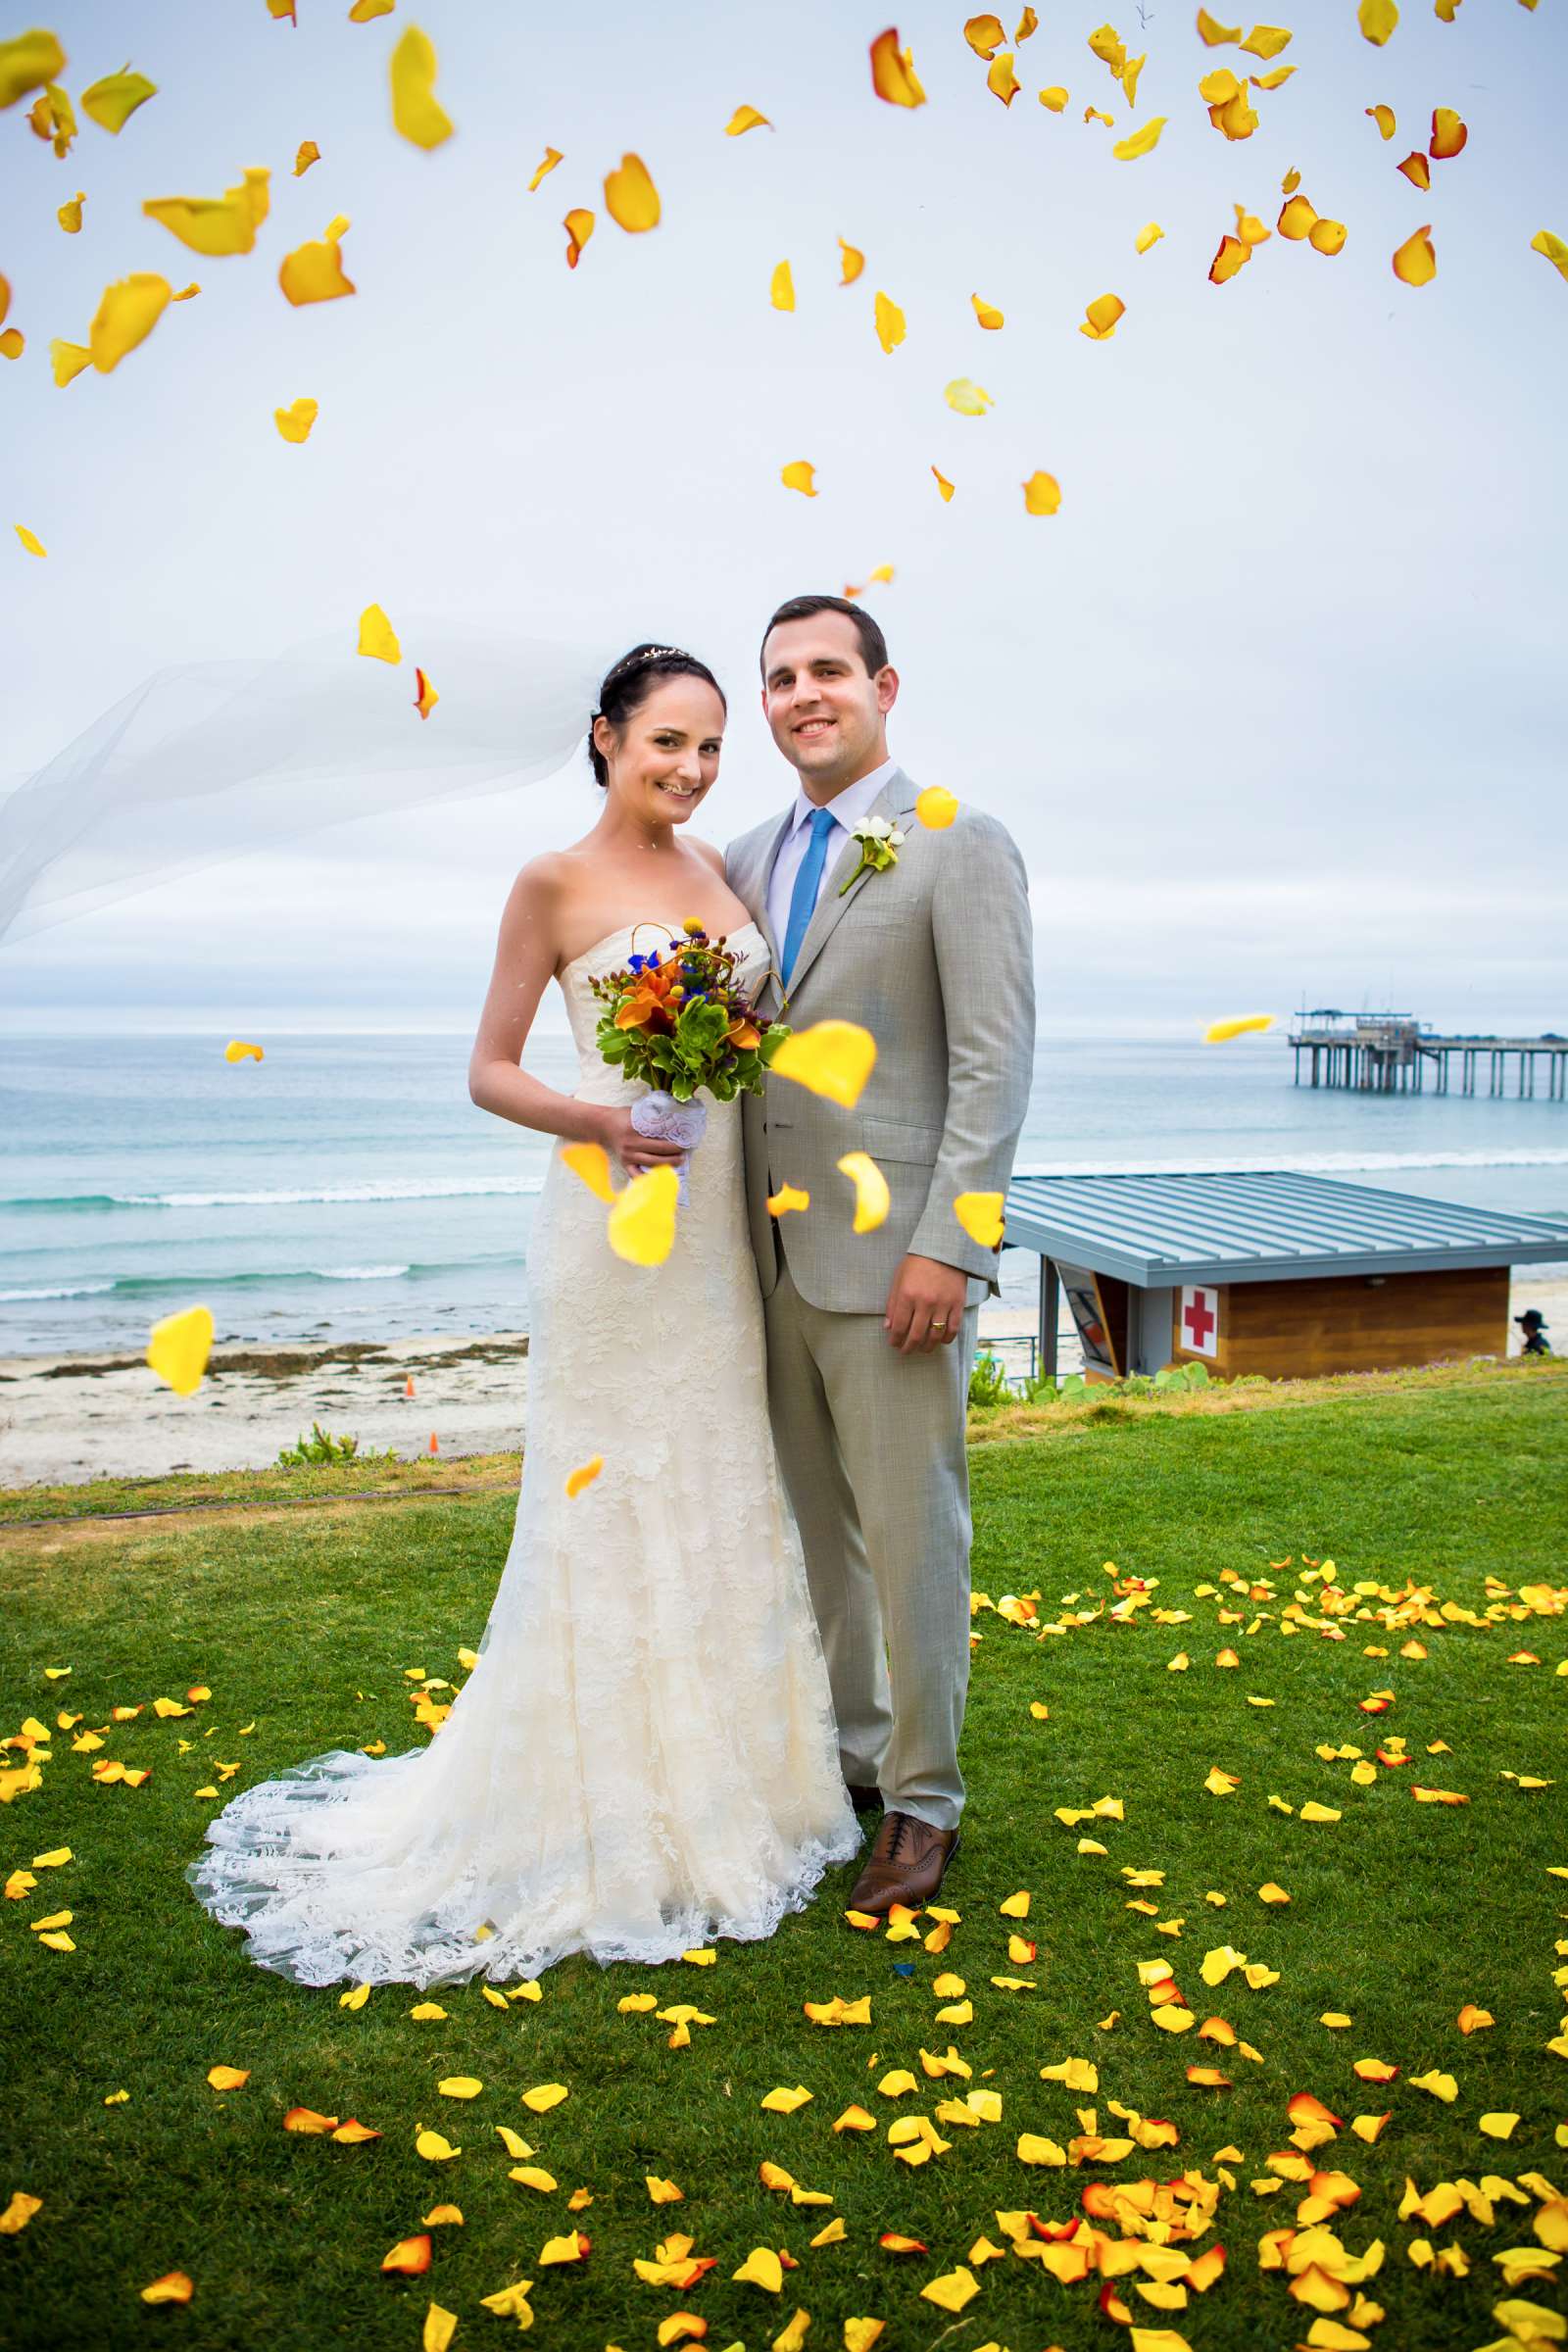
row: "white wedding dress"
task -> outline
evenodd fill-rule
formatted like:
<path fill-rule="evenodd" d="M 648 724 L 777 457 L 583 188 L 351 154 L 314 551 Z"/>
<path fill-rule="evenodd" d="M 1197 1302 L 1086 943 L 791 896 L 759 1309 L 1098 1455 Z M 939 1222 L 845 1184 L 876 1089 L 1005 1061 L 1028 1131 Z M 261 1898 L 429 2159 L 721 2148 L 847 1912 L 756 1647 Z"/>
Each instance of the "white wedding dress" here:
<path fill-rule="evenodd" d="M 761 1310 L 743 1211 L 739 1105 L 710 1102 L 707 1137 L 693 1155 L 672 1254 L 661 1268 L 633 1268 L 608 1248 L 605 1205 L 553 1153 L 529 1245 L 530 1374 L 526 1452 L 511 1548 L 472 1671 L 428 1745 L 386 1759 L 335 1748 L 239 1793 L 212 1821 L 186 1879 L 216 1920 L 245 1930 L 252 1959 L 302 1984 L 514 1982 L 580 1949 L 600 1960 L 664 1961 L 713 1937 L 765 1938 L 861 1840 L 843 1784 L 825 1661 L 768 1426 Z M 561 979 L 580 1058 L 579 1099 L 627 1103 L 645 1090 L 600 1060 L 590 975 L 621 965 L 632 948 L 629 926 L 573 959 Z M 731 935 L 751 986 L 766 967 L 765 944 L 751 923 Z M 567 1474 L 600 1453 L 604 1470 L 574 1500 L 565 1495 Z"/>

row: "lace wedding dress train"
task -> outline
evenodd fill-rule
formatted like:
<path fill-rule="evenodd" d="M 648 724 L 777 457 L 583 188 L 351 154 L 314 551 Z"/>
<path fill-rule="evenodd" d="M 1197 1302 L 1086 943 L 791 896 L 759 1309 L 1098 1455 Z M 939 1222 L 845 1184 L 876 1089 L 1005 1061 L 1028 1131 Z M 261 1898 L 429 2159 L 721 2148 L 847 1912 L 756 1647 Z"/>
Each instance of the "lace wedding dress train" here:
<path fill-rule="evenodd" d="M 713 1937 L 764 1938 L 861 1839 L 842 1780 L 826 1667 L 767 1421 L 761 1310 L 744 1222 L 738 1104 L 710 1104 L 707 1136 L 692 1159 L 673 1252 L 662 1268 L 632 1268 L 609 1250 L 603 1203 L 553 1154 L 529 1245 L 530 1372 L 526 1453 L 511 1548 L 473 1668 L 429 1746 L 386 1759 L 333 1748 L 241 1792 L 208 1825 L 205 1849 L 184 1875 L 218 1921 L 244 1929 L 252 1959 L 302 1984 L 508 1982 L 535 1975 L 568 1952 L 658 1963 Z M 642 1092 L 599 1059 L 590 975 L 625 961 L 630 929 L 612 934 L 565 967 L 562 981 L 581 1063 L 579 1098 L 626 1102 Z M 761 937 L 751 924 L 731 936 L 755 984 L 766 962 Z M 573 1500 L 565 1495 L 567 1474 L 600 1453 L 603 1473 Z"/>

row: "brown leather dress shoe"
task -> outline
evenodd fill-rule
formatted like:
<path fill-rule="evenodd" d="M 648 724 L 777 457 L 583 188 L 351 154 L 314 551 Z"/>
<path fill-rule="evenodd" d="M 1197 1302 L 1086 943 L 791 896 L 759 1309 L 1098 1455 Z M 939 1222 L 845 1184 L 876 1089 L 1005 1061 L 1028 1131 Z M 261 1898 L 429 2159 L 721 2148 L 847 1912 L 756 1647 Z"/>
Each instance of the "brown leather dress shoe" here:
<path fill-rule="evenodd" d="M 868 1859 L 851 1894 L 850 1908 L 883 1916 L 895 1902 L 917 1908 L 935 1894 L 960 1840 L 957 1829 L 942 1831 L 909 1814 L 895 1810 L 885 1812 Z"/>
<path fill-rule="evenodd" d="M 858 1815 L 882 1809 L 883 1802 L 879 1788 L 875 1786 L 846 1783 L 846 1790 Z"/>

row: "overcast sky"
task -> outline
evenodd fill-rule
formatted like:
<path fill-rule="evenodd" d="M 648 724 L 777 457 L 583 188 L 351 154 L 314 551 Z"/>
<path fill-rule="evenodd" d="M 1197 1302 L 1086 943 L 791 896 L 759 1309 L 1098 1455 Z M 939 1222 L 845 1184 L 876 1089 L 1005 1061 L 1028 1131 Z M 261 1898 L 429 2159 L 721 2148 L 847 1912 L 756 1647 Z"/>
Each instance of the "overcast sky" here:
<path fill-rule="evenodd" d="M 154 669 L 352 631 L 368 602 L 616 647 L 647 635 L 692 645 L 730 690 L 731 732 L 701 828 L 721 841 L 785 802 L 793 785 L 757 710 L 756 639 L 777 600 L 897 570 L 871 598 L 904 681 L 890 739 L 911 774 L 988 806 L 1015 830 L 1032 873 L 1045 1016 L 1182 1028 L 1219 1011 L 1394 1004 L 1446 1025 L 1568 1028 L 1562 709 L 1568 286 L 1529 241 L 1568 222 L 1560 157 L 1568 33 L 1554 8 L 1467 0 L 1451 27 L 1415 0 L 1383 50 L 1359 37 L 1353 0 L 1295 0 L 1294 79 L 1256 97 L 1259 131 L 1232 145 L 1210 127 L 1196 81 L 1237 51 L 1203 49 L 1186 4 L 1111 14 L 1146 65 L 1135 115 L 1085 42 L 1101 15 L 1054 1 L 1016 60 L 1023 93 L 1004 111 L 960 34 L 964 9 L 916 3 L 898 18 L 930 100 L 910 113 L 872 96 L 865 51 L 886 19 L 827 0 L 781 8 L 411 4 L 436 45 L 455 137 L 424 154 L 391 131 L 385 62 L 411 11 L 355 26 L 342 0 L 300 0 L 297 31 L 253 0 L 83 0 L 54 10 L 72 92 L 129 58 L 161 87 L 116 140 L 89 123 L 62 162 L 12 112 L 0 121 L 0 261 L 27 352 L 0 369 L 0 634 L 7 671 L 1 770 L 26 775 Z M 19 1025 L 465 1023 L 478 1010 L 506 887 L 523 858 L 585 831 L 599 805 L 584 763 L 554 782 L 392 821 L 372 840 L 318 836 L 0 948 L 0 1004 Z M 202 283 L 113 374 L 53 386 L 49 338 L 82 339 L 104 284 L 136 269 Z M 257 164 L 272 169 L 272 212 L 250 257 L 201 260 L 139 213 L 144 196 L 220 193 Z M 1273 222 L 1291 165 L 1316 208 L 1349 227 L 1338 260 L 1275 236 L 1230 285 L 1205 282 L 1235 200 Z M 277 260 L 342 211 L 354 298 L 292 310 L 277 289 Z M 602 178 L 628 149 L 644 157 L 664 203 L 657 232 L 627 236 L 605 214 Z M 1422 195 L 1396 171 L 1444 104 L 1465 117 L 1470 143 Z M 1395 281 L 1392 249 L 1430 220 L 1439 275 L 1421 290 Z M 1128 314 L 1103 345 L 1076 332 L 1087 302 L 1114 290 Z M 285 445 L 270 413 L 303 394 L 321 404 L 310 442 Z M 1156 113 L 1170 120 L 1152 157 L 1118 164 L 1109 144 Z M 906 342 L 884 356 L 870 324 L 878 288 L 906 312 Z M 1019 484 L 1038 467 L 1060 479 L 1060 514 L 1027 517 Z M 580 204 L 599 216 L 579 269 L 566 270 L 562 215 Z M 995 396 L 984 418 L 953 415 L 942 389 L 965 375 Z M 778 469 L 799 457 L 817 466 L 816 500 L 783 490 Z M 798 309 L 769 308 L 771 270 L 790 259 Z M 858 284 L 838 286 L 841 235 L 867 255 Z M 85 189 L 83 233 L 62 235 L 56 206 Z M 531 197 L 525 186 L 548 142 L 566 159 Z M 742 101 L 777 126 L 724 138 Z M 1386 146 L 1363 109 L 1382 100 L 1399 120 Z M 288 169 L 304 137 L 324 159 L 298 182 Z M 973 292 L 1005 312 L 1001 332 L 979 329 Z M 37 530 L 48 561 L 22 553 L 10 522 Z M 1058 118 L 1035 94 L 1059 81 L 1072 99 Z"/>

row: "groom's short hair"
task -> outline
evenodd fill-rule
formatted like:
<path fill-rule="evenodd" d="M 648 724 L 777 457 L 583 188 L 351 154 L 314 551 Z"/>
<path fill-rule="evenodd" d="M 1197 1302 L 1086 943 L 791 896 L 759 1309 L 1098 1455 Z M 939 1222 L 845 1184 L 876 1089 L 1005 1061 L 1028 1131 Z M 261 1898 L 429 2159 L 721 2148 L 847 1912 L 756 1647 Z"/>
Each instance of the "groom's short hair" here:
<path fill-rule="evenodd" d="M 857 603 L 837 596 L 822 594 L 790 598 L 776 609 L 765 628 L 760 657 L 765 677 L 765 643 L 774 628 L 788 622 L 808 618 L 825 612 L 841 612 L 855 623 L 867 674 L 874 676 L 889 663 L 890 657 L 883 632 L 869 612 Z"/>

